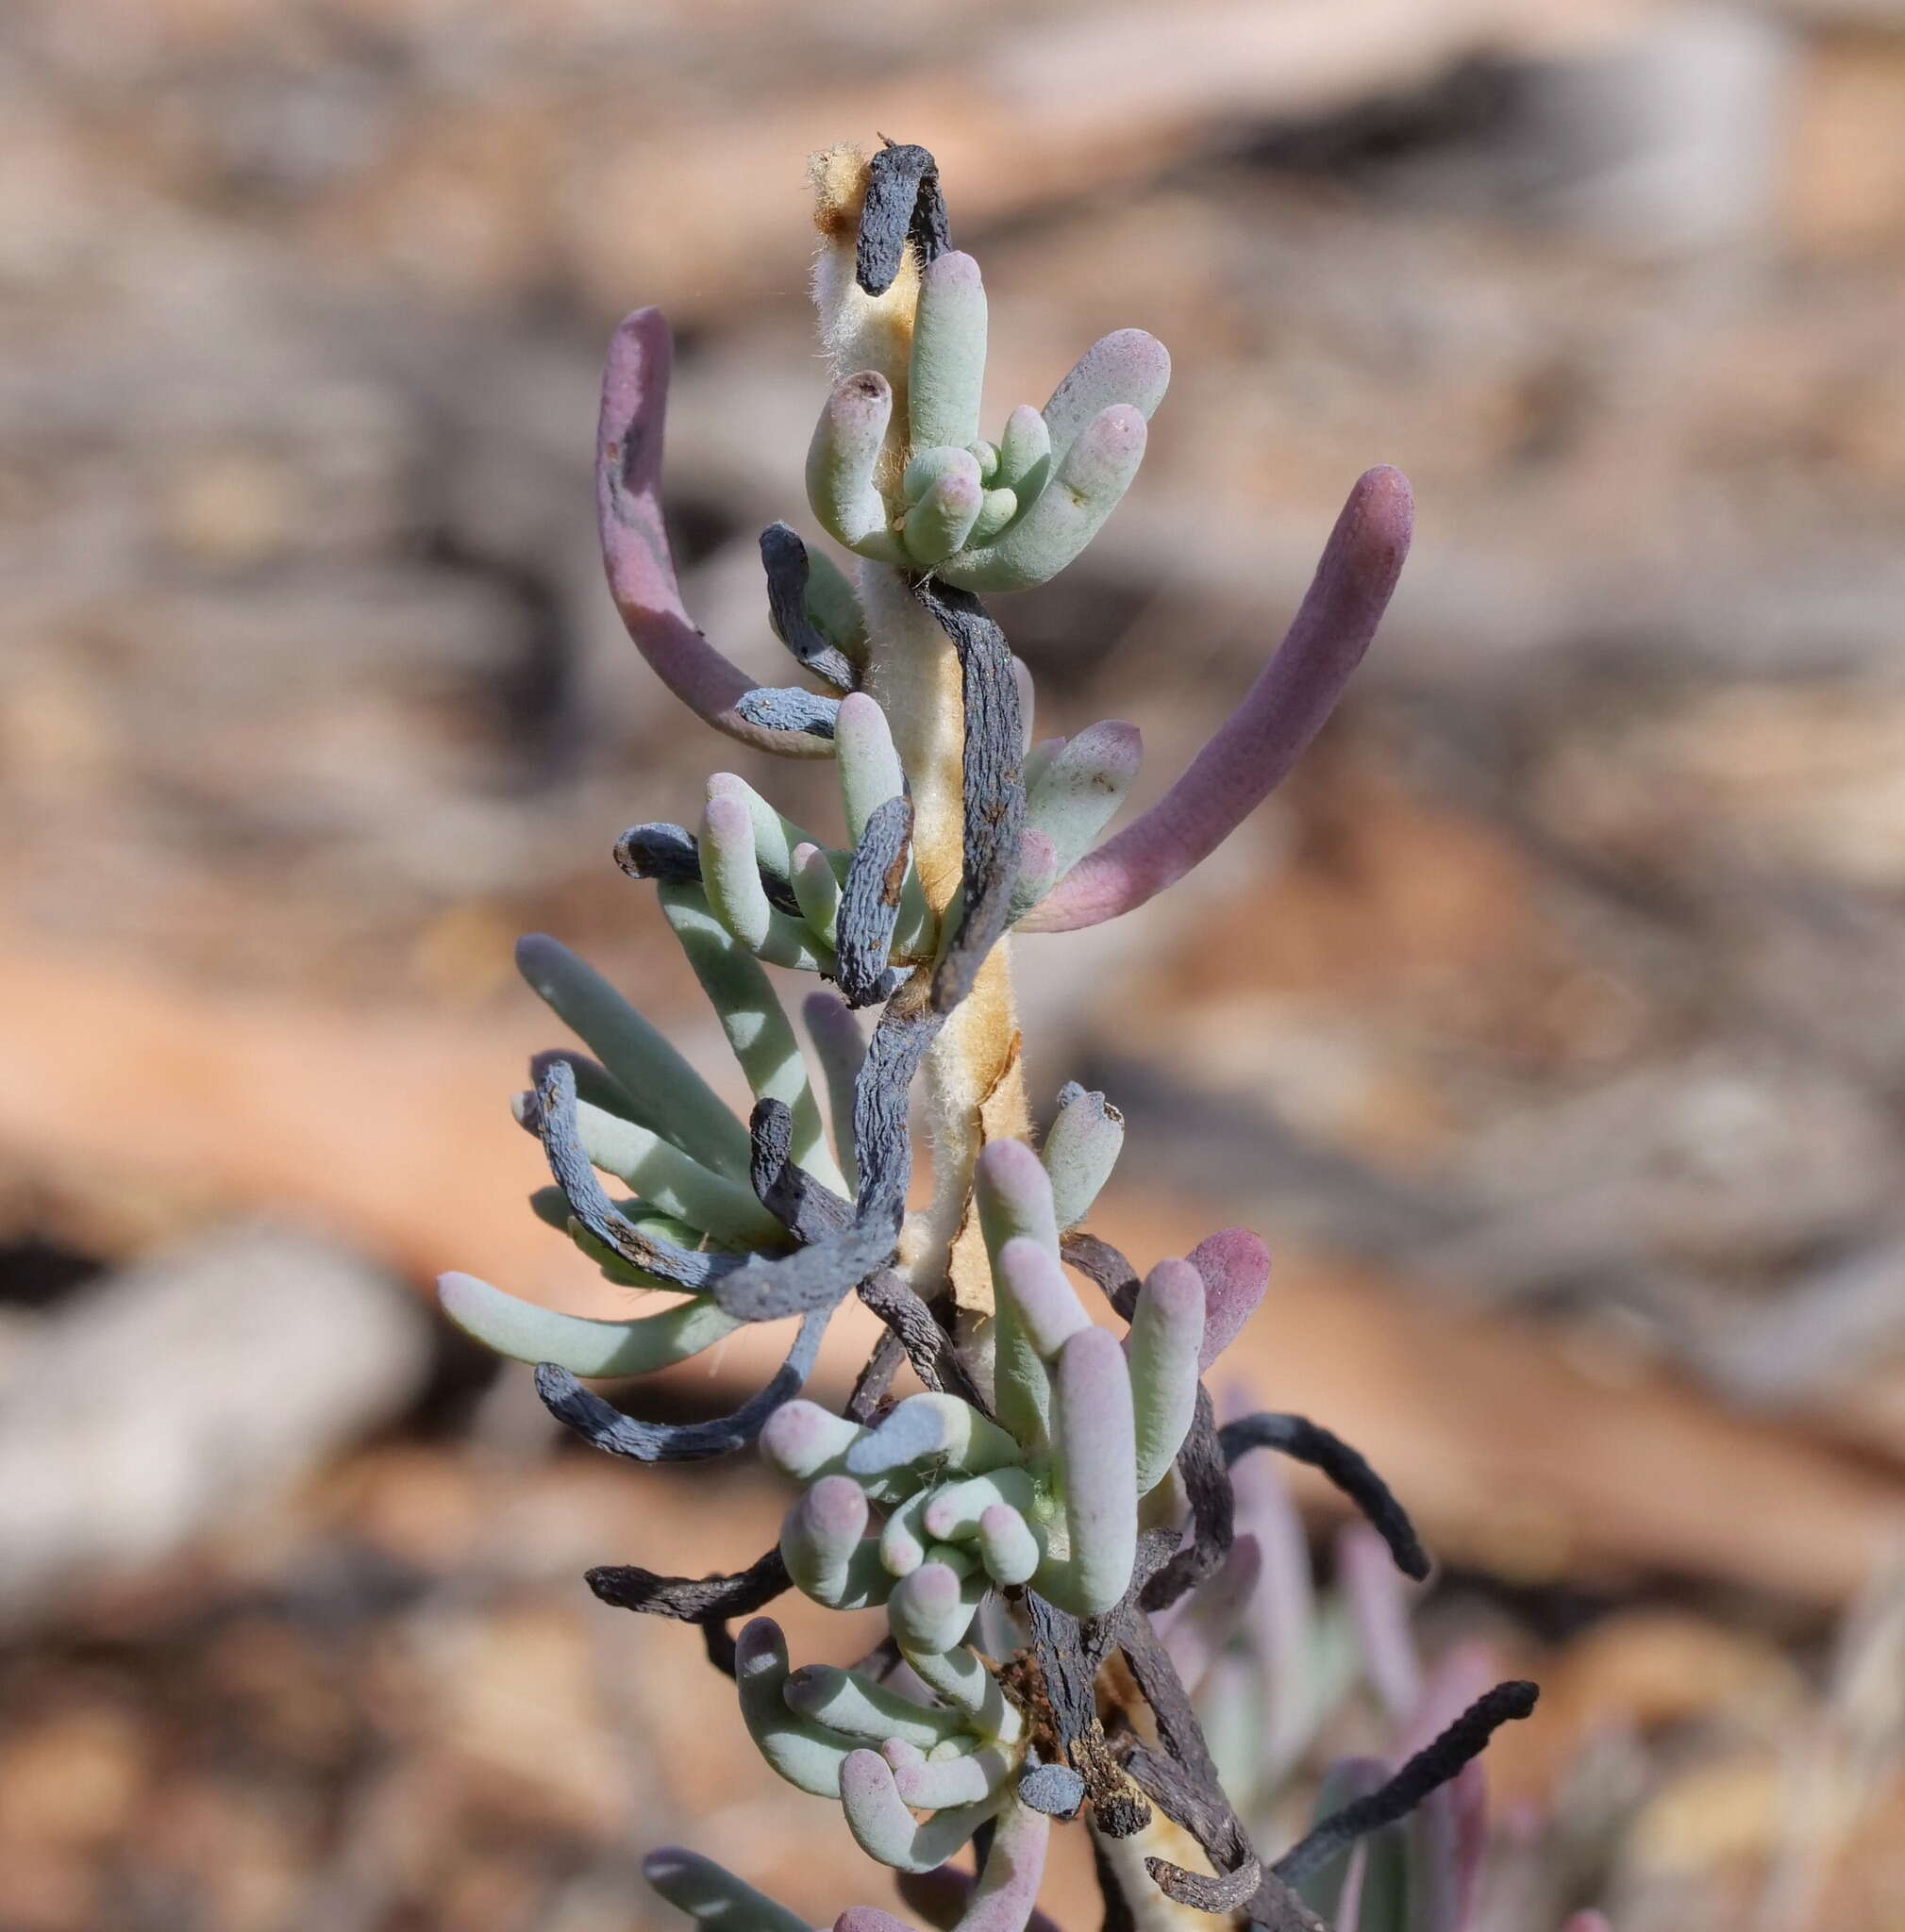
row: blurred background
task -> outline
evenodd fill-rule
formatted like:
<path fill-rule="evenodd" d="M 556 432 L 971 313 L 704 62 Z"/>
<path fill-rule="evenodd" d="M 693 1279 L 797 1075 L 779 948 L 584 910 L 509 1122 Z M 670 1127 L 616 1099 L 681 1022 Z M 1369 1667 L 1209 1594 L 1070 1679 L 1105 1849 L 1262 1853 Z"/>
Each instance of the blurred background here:
<path fill-rule="evenodd" d="M 727 1057 L 661 926 L 608 855 L 628 822 L 692 815 L 701 775 L 738 756 L 666 703 L 612 617 L 594 552 L 590 467 L 600 352 L 624 309 L 661 304 L 681 345 L 666 475 L 691 608 L 727 651 L 774 673 L 754 538 L 777 515 L 807 528 L 798 471 L 823 384 L 805 303 L 807 151 L 883 133 L 938 153 L 958 242 L 982 258 L 994 318 L 988 417 L 1039 400 L 1095 335 L 1140 325 L 1170 343 L 1178 372 L 1138 486 L 1080 565 L 997 611 L 1040 680 L 1040 735 L 1118 715 L 1143 726 L 1153 798 L 1262 663 L 1355 475 L 1389 460 L 1417 488 L 1416 554 L 1354 694 L 1290 785 L 1169 902 L 1088 935 L 1017 947 L 1035 1096 L 1078 1076 L 1128 1110 L 1126 1159 L 1094 1224 L 1145 1263 L 1236 1222 L 1271 1241 L 1273 1294 L 1228 1361 L 1242 1397 L 1325 1421 L 1391 1474 L 1445 1564 L 1418 1617 L 1426 1649 L 1480 1642 L 1547 1695 L 1491 1757 L 1504 1848 L 1488 1924 L 1512 1932 L 1599 1900 L 1622 1930 L 1905 1926 L 1905 9 L 1895 0 L 1191 0 L 1123 7 L 979 0 L 8 0 L 0 23 L 0 1916 L 5 1932 L 586 1932 L 662 1923 L 635 1869 L 654 1842 L 686 1838 L 813 1918 L 889 1897 L 838 1820 L 758 1764 L 693 1633 L 596 1606 L 578 1574 L 591 1562 L 739 1568 L 769 1542 L 785 1499 L 749 1467 L 642 1473 L 559 1442 L 527 1386 L 441 1331 L 426 1286 L 452 1265 L 570 1307 L 602 1309 L 603 1284 L 522 1205 L 540 1160 L 506 1110 L 527 1051 L 560 1037 L 510 970 L 513 935 L 546 928 L 591 957 L 725 1081 Z M 718 1412 L 761 1375 L 752 1341 L 643 1387 L 647 1413 Z M 742 762 L 789 810 L 825 823 L 825 773 Z M 1097 1923 L 1073 1853 L 1047 1893 L 1068 1932 Z M 796 1655 L 851 1657 L 855 1634 L 793 1613 Z M 844 1322 L 820 1379 L 838 1394 L 866 1335 Z M 1335 1519 L 1302 1490 L 1324 1576 Z"/>

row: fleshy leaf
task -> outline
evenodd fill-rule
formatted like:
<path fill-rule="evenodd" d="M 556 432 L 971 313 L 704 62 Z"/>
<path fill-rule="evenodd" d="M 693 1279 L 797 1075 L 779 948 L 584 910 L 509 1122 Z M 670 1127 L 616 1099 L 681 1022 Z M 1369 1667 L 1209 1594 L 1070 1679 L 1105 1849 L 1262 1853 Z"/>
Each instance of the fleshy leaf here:
<path fill-rule="evenodd" d="M 894 1637 L 908 1653 L 947 1653 L 964 1641 L 980 1591 L 946 1562 L 934 1559 L 923 1562 L 894 1584 L 886 1604 Z"/>
<path fill-rule="evenodd" d="M 1101 1615 L 1119 1601 L 1130 1581 L 1138 1534 L 1134 1424 L 1130 1385 L 1121 1346 L 1107 1331 L 1090 1327 L 1069 1339 L 1059 1355 L 1054 1386 L 1053 1425 L 1069 1551 L 1062 1564 L 1048 1560 L 1038 1574 L 1038 1590 L 1061 1608 L 1080 1617 Z"/>
<path fill-rule="evenodd" d="M 840 1794 L 842 1769 L 852 1747 L 846 1740 L 799 1716 L 787 1704 L 783 1695 L 790 1672 L 785 1639 L 774 1620 L 763 1617 L 751 1621 L 739 1635 L 736 1647 L 736 1677 L 743 1721 L 770 1767 L 787 1781 L 814 1795 L 832 1798 Z"/>
<path fill-rule="evenodd" d="M 1278 785 L 1324 724 L 1371 641 L 1401 572 L 1412 526 L 1412 497 L 1399 471 L 1379 466 L 1360 478 L 1331 533 L 1317 571 L 1282 644 L 1239 705 L 1159 804 L 1079 862 L 1020 928 L 1054 932 L 1094 925 L 1140 906 L 1202 862 Z"/>
<path fill-rule="evenodd" d="M 1142 329 L 1122 329 L 1099 339 L 1081 357 L 1059 385 L 1042 413 L 1055 465 L 1062 458 L 1082 430 L 1111 405 L 1127 405 L 1148 420 L 1161 401 L 1169 383 L 1172 362 L 1163 345 Z"/>
<path fill-rule="evenodd" d="M 870 1513 L 865 1492 L 846 1475 L 825 1475 L 810 1485 L 792 1507 L 783 1524 L 780 1545 L 791 1576 L 803 1593 L 831 1608 L 859 1607 L 884 1595 L 886 1578 L 878 1573 L 877 1543 L 866 1537 Z"/>
<path fill-rule="evenodd" d="M 1055 1218 L 1061 1230 L 1077 1225 L 1090 1210 L 1115 1166 L 1125 1140 L 1124 1114 L 1108 1103 L 1103 1092 L 1079 1089 L 1063 1100 L 1040 1153 L 1051 1181 Z"/>
<path fill-rule="evenodd" d="M 1199 1357 L 1200 1374 L 1208 1371 L 1224 1349 L 1229 1345 L 1260 1304 L 1267 1289 L 1271 1263 L 1268 1249 L 1258 1237 L 1242 1228 L 1223 1229 L 1195 1245 L 1188 1258 L 1204 1282 L 1206 1296 L 1205 1335 Z"/>
<path fill-rule="evenodd" d="M 762 967 L 716 919 L 702 893 L 693 887 L 665 885 L 657 890 L 662 910 L 710 1001 L 755 1098 L 774 1098 L 788 1106 L 793 1119 L 793 1159 L 835 1191 L 844 1191 L 844 1184 L 828 1148 L 805 1064 L 790 1023 Z"/>
<path fill-rule="evenodd" d="M 938 574 L 949 584 L 970 591 L 1005 591 L 1028 589 L 1047 581 L 1077 558 L 1117 507 L 1140 466 L 1147 439 L 1144 415 L 1127 404 L 1113 404 L 1086 425 L 1056 464 L 1054 476 L 1035 502 L 990 543 L 958 553 L 942 565 Z"/>
<path fill-rule="evenodd" d="M 854 1839 L 870 1857 L 897 1870 L 924 1872 L 945 1862 L 996 1807 L 992 1801 L 937 1813 L 923 1824 L 916 1822 L 895 1787 L 892 1767 L 876 1751 L 855 1750 L 841 1766 L 839 1794 Z"/>
<path fill-rule="evenodd" d="M 1090 725 L 1066 741 L 1044 765 L 1036 784 L 1028 786 L 1027 824 L 1051 839 L 1061 875 L 1079 860 L 1116 811 L 1138 774 L 1142 758 L 1142 737 L 1135 725 L 1112 719 Z"/>
<path fill-rule="evenodd" d="M 747 1129 L 671 1043 L 591 967 L 551 937 L 531 933 L 517 941 L 516 963 L 526 982 L 593 1051 L 639 1110 L 633 1118 L 710 1168 L 744 1184 L 749 1170 L 750 1149 Z"/>
<path fill-rule="evenodd" d="M 915 449 L 970 445 L 978 439 L 980 404 L 987 352 L 987 301 L 978 265 L 970 255 L 952 251 L 939 257 L 922 275 L 914 326 L 909 384 L 911 442 Z"/>
<path fill-rule="evenodd" d="M 978 520 L 985 492 L 979 480 L 977 460 L 964 449 L 946 452 L 950 459 L 922 495 L 907 511 L 900 536 L 912 563 L 930 568 L 963 546 Z"/>
<path fill-rule="evenodd" d="M 784 1689 L 785 1700 L 797 1714 L 845 1736 L 878 1744 L 896 1738 L 928 1752 L 962 1729 L 962 1721 L 957 1712 L 922 1706 L 865 1678 L 860 1672 L 815 1664 L 793 1671 Z"/>
<path fill-rule="evenodd" d="M 762 749 L 804 757 L 830 757 L 832 747 L 822 738 L 764 728 L 744 721 L 736 708 L 755 683 L 709 642 L 689 618 L 683 606 L 662 518 L 659 491 L 667 389 L 672 364 L 672 339 L 660 310 L 638 309 L 621 324 L 611 340 L 604 375 L 598 440 L 598 519 L 610 589 L 630 638 L 671 691 L 701 717 L 730 736 Z"/>
<path fill-rule="evenodd" d="M 815 428 L 807 461 L 807 484 L 810 505 L 823 527 L 847 549 L 882 562 L 903 562 L 905 552 L 889 527 L 889 511 L 875 478 L 893 408 L 893 391 L 886 378 L 876 371 L 864 371 L 846 376 L 829 395 Z"/>
<path fill-rule="evenodd" d="M 643 1876 L 661 1897 L 686 1913 L 710 1932 L 810 1932 L 804 1920 L 748 1885 L 713 1861 L 678 1847 L 661 1847 L 649 1854 L 643 1861 Z"/>
<path fill-rule="evenodd" d="M 937 1809 L 995 1799 L 1015 1767 L 1016 1755 L 993 1745 L 929 1759 L 918 1746 L 905 1740 L 888 1740 L 880 1749 L 895 1774 L 895 1785 L 907 1805 L 918 1809 Z"/>
<path fill-rule="evenodd" d="M 560 1313 L 523 1300 L 472 1275 L 452 1272 L 439 1277 L 438 1299 L 447 1318 L 474 1340 L 500 1355 L 527 1363 L 553 1361 L 578 1375 L 602 1378 L 642 1375 L 692 1357 L 741 1325 L 710 1303 L 694 1300 L 627 1321 L 599 1321 Z"/>
<path fill-rule="evenodd" d="M 1198 1385 L 1198 1355 L 1203 1334 L 1205 1295 L 1201 1277 L 1186 1261 L 1173 1258 L 1158 1262 L 1141 1288 L 1127 1345 L 1135 1415 L 1137 1491 L 1146 1495 L 1168 1472 L 1191 1426 Z"/>

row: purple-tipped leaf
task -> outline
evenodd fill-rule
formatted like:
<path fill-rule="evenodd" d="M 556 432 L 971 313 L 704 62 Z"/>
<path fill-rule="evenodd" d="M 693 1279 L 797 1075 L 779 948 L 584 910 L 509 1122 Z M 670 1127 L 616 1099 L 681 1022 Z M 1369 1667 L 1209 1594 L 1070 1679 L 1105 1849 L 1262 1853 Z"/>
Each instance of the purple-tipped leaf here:
<path fill-rule="evenodd" d="M 1118 1602 L 1129 1583 L 1136 1551 L 1137 1504 L 1135 1431 L 1130 1383 L 1121 1344 L 1107 1331 L 1090 1327 L 1068 1340 L 1059 1354 L 1054 1383 L 1053 1429 L 1070 1551 L 1061 1565 L 1048 1560 L 1039 1574 L 1037 1588 L 1054 1604 L 1078 1617 L 1100 1615 Z"/>
<path fill-rule="evenodd" d="M 791 855 L 791 885 L 798 908 L 810 932 L 826 946 L 837 948 L 843 891 L 841 879 L 827 853 L 813 843 L 795 845 Z"/>
<path fill-rule="evenodd" d="M 738 799 L 746 808 L 753 826 L 756 854 L 760 869 L 779 881 L 790 877 L 794 847 L 814 842 L 808 832 L 782 814 L 735 773 L 716 772 L 707 777 L 705 795 L 710 799 L 719 795 Z M 658 829 L 677 829 L 647 827 L 651 833 Z"/>
<path fill-rule="evenodd" d="M 1189 1431 L 1195 1414 L 1204 1324 L 1205 1291 L 1201 1277 L 1188 1262 L 1174 1257 L 1159 1261 L 1139 1291 L 1127 1347 L 1135 1419 L 1137 1491 L 1146 1495 L 1168 1473 Z"/>
<path fill-rule="evenodd" d="M 887 1515 L 878 1538 L 881 1565 L 894 1577 L 907 1577 L 926 1560 L 928 1543 L 922 1522 L 930 1492 L 920 1491 L 899 1502 Z"/>
<path fill-rule="evenodd" d="M 1399 575 L 1409 546 L 1413 512 L 1410 487 L 1399 472 L 1385 466 L 1370 470 L 1357 482 L 1331 534 L 1310 589 L 1279 649 L 1239 705 L 1157 806 L 1080 861 L 1021 925 L 1021 930 L 1065 931 L 1096 924 L 1140 906 L 1184 875 L 1220 844 L 1282 779 L 1325 722 L 1371 641 Z"/>
<path fill-rule="evenodd" d="M 978 1528 L 978 1547 L 986 1573 L 997 1583 L 1011 1588 L 1031 1580 L 1044 1556 L 1044 1545 L 1024 1512 L 1004 1503 L 993 1505 L 982 1512 Z"/>
<path fill-rule="evenodd" d="M 710 643 L 689 618 L 682 602 L 660 504 L 660 476 L 667 390 L 672 362 L 672 341 L 660 310 L 645 308 L 626 318 L 612 337 L 604 375 L 598 440 L 598 520 L 610 589 L 626 627 L 640 652 L 672 692 L 710 724 L 745 743 L 788 755 L 815 758 L 831 757 L 829 741 L 806 733 L 775 730 L 748 723 L 736 710 L 737 704 L 757 684 Z"/>
<path fill-rule="evenodd" d="M 707 798 L 700 831 L 702 881 L 710 905 L 727 930 L 746 950 L 759 954 L 766 944 L 775 915 L 760 876 L 756 849 L 753 820 L 744 800 L 722 792 Z"/>
<path fill-rule="evenodd" d="M 1218 1231 L 1198 1243 L 1188 1258 L 1203 1281 L 1206 1300 L 1205 1329 L 1199 1355 L 1199 1374 L 1204 1374 L 1241 1331 L 1267 1291 L 1271 1262 L 1268 1249 L 1258 1237 L 1239 1227 Z"/>
<path fill-rule="evenodd" d="M 975 1196 L 988 1249 L 995 1257 L 1007 1240 L 1018 1235 L 1034 1239 L 1056 1257 L 1059 1246 L 1050 1179 L 1037 1155 L 1023 1140 L 1002 1139 L 990 1142 L 979 1155 L 975 1169 Z"/>
<path fill-rule="evenodd" d="M 744 1628 L 736 1641 L 736 1681 L 744 1722 L 769 1766 L 789 1782 L 816 1796 L 832 1797 L 839 1792 L 842 1768 L 851 1742 L 796 1715 L 786 1703 L 783 1692 L 790 1673 L 785 1639 L 773 1619 L 756 1618 Z"/>
<path fill-rule="evenodd" d="M 1013 1436 L 1028 1448 L 1044 1445 L 1050 1408 L 1046 1375 L 1038 1348 L 1022 1327 L 1018 1304 L 1002 1272 L 1002 1253 L 1014 1240 L 1027 1241 L 1048 1253 L 1057 1267 L 1058 1233 L 1050 1178 L 1037 1154 L 1023 1141 L 1001 1138 L 981 1150 L 975 1170 L 975 1200 L 994 1278 L 994 1373 L 999 1418 Z"/>
<path fill-rule="evenodd" d="M 1013 1319 L 1040 1362 L 1053 1361 L 1070 1338 L 1093 1325 L 1061 1262 L 1037 1239 L 1020 1234 L 1008 1241 L 1000 1250 L 995 1275 L 1002 1301 L 1010 1300 Z"/>
<path fill-rule="evenodd" d="M 810 508 L 827 532 L 851 551 L 890 563 L 903 562 L 905 552 L 888 526 L 888 510 L 876 477 L 892 412 L 893 395 L 888 380 L 875 370 L 852 374 L 837 385 L 824 406 L 809 450 L 806 476 Z"/>
<path fill-rule="evenodd" d="M 932 567 L 963 546 L 978 520 L 985 492 L 979 479 L 978 462 L 967 449 L 946 451 L 947 462 L 921 496 L 907 511 L 900 535 L 908 555 L 916 565 Z"/>
<path fill-rule="evenodd" d="M 978 1594 L 948 1563 L 936 1560 L 924 1562 L 894 1584 L 886 1605 L 894 1637 L 907 1653 L 944 1653 L 961 1643 L 971 1622 Z"/>
<path fill-rule="evenodd" d="M 983 1475 L 947 1483 L 927 1491 L 922 1522 L 927 1534 L 938 1541 L 961 1541 L 976 1536 L 983 1512 L 1001 1502 L 1027 1512 L 1033 1507 L 1034 1486 L 1030 1473 L 1020 1467 L 1006 1467 Z"/>
<path fill-rule="evenodd" d="M 759 1448 L 770 1465 L 803 1484 L 841 1469 L 847 1449 L 863 1432 L 861 1426 L 802 1397 L 781 1406 L 762 1429 Z"/>
<path fill-rule="evenodd" d="M 992 1800 L 938 1813 L 923 1824 L 917 1824 L 895 1787 L 892 1769 L 877 1751 L 858 1750 L 847 1757 L 841 1768 L 839 1792 L 850 1830 L 863 1852 L 879 1862 L 900 1871 L 927 1871 L 946 1861 L 995 1808 Z"/>
<path fill-rule="evenodd" d="M 1041 1450 L 1049 1439 L 1052 1402 L 1048 1366 L 1069 1337 L 1092 1325 L 1057 1257 L 1035 1236 L 1016 1233 L 998 1249 L 993 1266 L 994 1288 L 994 1386 L 996 1409 L 1004 1424 L 1028 1450 Z"/>
<path fill-rule="evenodd" d="M 1128 405 L 1148 420 L 1163 398 L 1171 373 L 1170 357 L 1163 344 L 1141 329 L 1129 328 L 1111 333 L 1092 344 L 1063 378 L 1042 412 L 1053 463 L 1061 460 L 1083 429 L 1110 405 Z M 1013 424 L 1009 422 L 1002 456 L 1002 473 L 1006 467 L 1006 448 L 1013 442 Z"/>
<path fill-rule="evenodd" d="M 877 701 L 866 693 L 854 693 L 843 700 L 836 731 L 837 758 L 849 841 L 857 847 L 875 810 L 887 800 L 905 794 L 906 781 L 885 713 Z"/>
<path fill-rule="evenodd" d="M 852 1608 L 880 1600 L 889 1580 L 879 1565 L 877 1543 L 865 1536 L 869 1519 L 868 1500 L 860 1486 L 847 1475 L 827 1475 L 812 1484 L 789 1512 L 784 1522 L 779 1544 L 792 1579 L 804 1593 L 831 1608 Z"/>

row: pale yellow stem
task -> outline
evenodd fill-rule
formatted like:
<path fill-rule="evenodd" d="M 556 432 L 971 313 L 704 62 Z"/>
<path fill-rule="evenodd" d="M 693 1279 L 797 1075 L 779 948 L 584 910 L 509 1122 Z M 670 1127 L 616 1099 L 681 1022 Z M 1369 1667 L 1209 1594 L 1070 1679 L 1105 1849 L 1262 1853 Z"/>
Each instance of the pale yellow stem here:
<path fill-rule="evenodd" d="M 1003 1136 L 1029 1138 L 1030 1123 L 1019 1061 L 1019 1036 L 1005 941 L 983 966 L 972 993 L 949 1020 L 927 1058 L 923 1083 L 933 1162 L 934 1200 L 910 1225 L 901 1258 L 915 1285 L 930 1296 L 948 1274 L 975 1369 L 985 1382 L 993 1288 L 970 1200 L 974 1161 L 987 1141 Z M 866 688 L 884 708 L 910 785 L 914 811 L 913 854 L 927 903 L 943 914 L 960 883 L 962 858 L 961 767 L 963 719 L 960 665 L 950 641 L 913 597 L 902 573 L 867 562 L 859 577 L 869 639 Z M 891 501 L 907 457 L 907 376 L 919 280 L 911 253 L 893 287 L 878 297 L 866 296 L 854 282 L 854 242 L 866 175 L 864 155 L 850 145 L 816 155 L 811 164 L 820 242 L 814 271 L 814 295 L 824 344 L 840 376 L 873 368 L 886 375 L 895 392 L 893 424 L 881 478 Z"/>
<path fill-rule="evenodd" d="M 982 968 L 971 994 L 950 1018 L 926 1061 L 924 1088 L 935 1182 L 932 1204 L 910 1227 L 905 1260 L 916 1285 L 930 1293 L 947 1272 L 968 1332 L 981 1331 L 993 1308 L 991 1276 L 970 1206 L 973 1163 L 986 1141 L 1003 1136 L 1029 1138 L 1030 1123 L 1019 1058 L 1019 1033 L 1011 981 L 1008 942 L 1002 941 Z M 929 905 L 944 913 L 960 881 L 961 866 L 963 714 L 959 659 L 950 641 L 912 595 L 900 573 L 869 563 L 861 572 L 861 597 L 867 616 L 869 643 L 867 689 L 885 708 L 913 795 L 915 860 Z"/>

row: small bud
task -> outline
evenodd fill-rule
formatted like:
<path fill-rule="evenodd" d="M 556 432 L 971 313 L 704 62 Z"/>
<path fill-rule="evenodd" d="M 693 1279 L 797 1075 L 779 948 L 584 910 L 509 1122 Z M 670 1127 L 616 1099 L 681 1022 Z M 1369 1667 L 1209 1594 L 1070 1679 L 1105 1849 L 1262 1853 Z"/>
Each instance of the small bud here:
<path fill-rule="evenodd" d="M 1052 444 L 1051 431 L 1044 415 L 1030 405 L 1019 405 L 1010 415 L 1000 442 L 998 471 L 993 481 L 998 486 L 1012 489 L 1029 502 L 1037 498 L 1048 475 Z"/>
<path fill-rule="evenodd" d="M 1055 475 L 1038 498 L 996 541 L 951 559 L 941 573 L 948 582 L 966 590 L 998 591 L 1028 589 L 1047 581 L 1076 558 L 1116 508 L 1142 462 L 1146 436 L 1144 415 L 1121 402 L 1106 408 L 1081 430 L 1058 463 Z"/>
<path fill-rule="evenodd" d="M 1061 1109 L 1044 1140 L 1041 1157 L 1051 1178 L 1055 1217 L 1061 1229 L 1073 1227 L 1088 1214 L 1114 1168 L 1124 1144 L 1125 1125 L 1123 1112 L 1109 1104 L 1102 1092 L 1080 1090 Z"/>
<path fill-rule="evenodd" d="M 929 568 L 963 546 L 979 517 L 983 493 L 976 459 L 963 448 L 948 452 L 950 458 L 906 514 L 900 533 L 907 551 L 913 562 Z"/>

